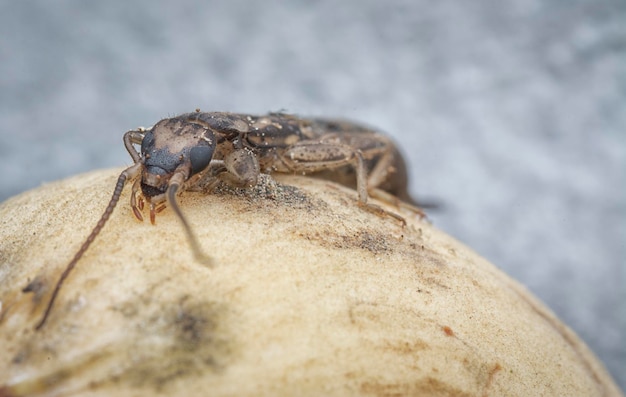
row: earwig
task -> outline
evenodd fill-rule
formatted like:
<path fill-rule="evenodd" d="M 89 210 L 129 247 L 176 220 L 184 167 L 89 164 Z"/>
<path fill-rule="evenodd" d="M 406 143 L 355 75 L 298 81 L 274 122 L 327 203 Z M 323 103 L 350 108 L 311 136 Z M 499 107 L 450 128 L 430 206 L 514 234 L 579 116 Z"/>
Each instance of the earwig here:
<path fill-rule="evenodd" d="M 134 163 L 120 174 L 108 205 L 98 222 L 59 278 L 36 329 L 40 330 L 45 325 L 64 282 L 106 224 L 117 204 L 127 182 L 133 181 L 130 203 L 134 216 L 142 222 L 145 203 L 149 204 L 149 217 L 152 225 L 160 211 L 169 206 L 180 220 L 196 259 L 209 264 L 211 259 L 202 252 L 198 241 L 176 200 L 177 194 L 198 184 L 212 186 L 221 181 L 236 187 L 254 187 L 261 173 L 298 173 L 315 175 L 350 186 L 355 186 L 358 194 L 358 203 L 365 208 L 379 208 L 367 202 L 371 193 L 386 200 L 403 200 L 415 205 L 407 191 L 407 176 L 404 161 L 390 139 L 383 134 L 350 122 L 319 119 L 305 119 L 281 113 L 272 113 L 262 116 L 215 112 L 208 113 L 197 111 L 161 120 L 149 129 L 140 128 L 126 132 L 123 139 L 125 147 Z M 412 207 L 422 217 L 421 210 Z M 404 218 L 392 215 L 404 222 Z"/>

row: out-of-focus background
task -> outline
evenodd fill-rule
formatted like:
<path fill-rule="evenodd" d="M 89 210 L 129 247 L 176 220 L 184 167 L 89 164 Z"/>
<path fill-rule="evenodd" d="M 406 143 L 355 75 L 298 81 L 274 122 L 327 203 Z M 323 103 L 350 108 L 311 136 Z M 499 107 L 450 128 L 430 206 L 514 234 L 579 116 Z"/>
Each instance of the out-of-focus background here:
<path fill-rule="evenodd" d="M 533 0 L 428 1 L 424 0 L 296 1 L 178 1 L 165 4 L 146 0 L 94 2 L 21 0 L 0 2 L 0 201 L 46 182 L 98 168 L 130 165 L 121 137 L 126 130 L 195 108 L 252 113 L 283 110 L 303 115 L 338 116 L 363 121 L 390 133 L 401 147 L 410 165 L 412 194 L 442 202 L 444 210 L 430 213 L 433 223 L 473 248 L 537 294 L 590 345 L 625 389 L 626 385 L 626 6 L 622 0 L 575 0 L 564 2 Z"/>

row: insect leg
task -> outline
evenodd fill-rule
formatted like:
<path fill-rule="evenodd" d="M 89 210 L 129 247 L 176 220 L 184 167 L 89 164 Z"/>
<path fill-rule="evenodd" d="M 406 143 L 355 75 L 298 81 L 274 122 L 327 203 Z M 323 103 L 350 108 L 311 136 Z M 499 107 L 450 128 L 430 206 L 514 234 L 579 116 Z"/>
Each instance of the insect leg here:
<path fill-rule="evenodd" d="M 280 157 L 287 170 L 297 172 L 313 172 L 341 167 L 347 165 L 352 165 L 356 173 L 358 198 L 361 204 L 366 204 L 368 197 L 367 175 L 362 152 L 350 146 L 333 142 L 332 143 L 316 142 L 308 142 L 304 141 L 294 145 L 286 150 Z"/>
<path fill-rule="evenodd" d="M 50 313 L 61 287 L 79 260 L 84 254 L 105 225 L 117 204 L 127 180 L 132 179 L 138 176 L 142 168 L 142 163 L 137 163 L 122 172 L 118 178 L 113 194 L 104 212 L 96 225 L 88 237 L 77 252 L 64 271 L 56 284 L 51 297 L 45 310 L 42 318 L 35 328 L 36 330 L 40 330 L 45 323 Z"/>
<path fill-rule="evenodd" d="M 368 181 L 369 195 L 399 208 L 406 209 L 416 214 L 421 218 L 425 218 L 426 214 L 421 209 L 417 207 L 407 191 L 407 178 L 405 165 L 399 153 L 391 146 L 387 146 L 377 160 L 369 174 Z"/>
<path fill-rule="evenodd" d="M 123 139 L 125 147 L 132 159 L 134 163 L 140 163 L 140 153 L 135 149 L 134 144 L 140 145 L 144 139 L 146 130 L 142 126 L 136 130 L 131 130 L 125 133 Z"/>
<path fill-rule="evenodd" d="M 228 171 L 224 164 L 224 160 L 220 160 L 212 159 L 207 169 L 203 172 L 193 176 L 185 183 L 184 187 L 186 191 L 202 192 L 207 194 L 213 191 L 220 181 L 219 175 Z"/>
<path fill-rule="evenodd" d="M 298 172 L 313 172 L 342 167 L 346 165 L 353 165 L 356 174 L 358 198 L 360 206 L 365 209 L 376 214 L 389 216 L 401 222 L 403 226 L 406 225 L 406 221 L 403 217 L 392 212 L 387 211 L 376 205 L 367 202 L 370 190 L 377 190 L 368 186 L 368 180 L 363 151 L 352 146 L 340 143 L 336 141 L 326 142 L 309 142 L 305 141 L 294 145 L 288 149 L 280 156 L 281 160 L 288 170 Z M 370 159 L 380 153 L 381 148 L 364 151 Z M 374 182 L 376 183 L 378 176 L 375 176 Z"/>
<path fill-rule="evenodd" d="M 140 163 L 141 159 L 140 153 L 135 149 L 134 145 L 139 145 L 142 143 L 145 136 L 145 128 L 140 127 L 136 130 L 131 130 L 125 133 L 123 137 L 123 141 L 126 149 L 133 160 L 134 164 Z M 141 180 L 137 179 L 134 183 L 132 189 L 130 201 L 131 207 L 135 216 L 139 221 L 143 221 L 142 211 L 144 206 L 144 202 L 143 197 L 140 191 L 140 184 Z"/>
<path fill-rule="evenodd" d="M 227 172 L 221 174 L 220 178 L 229 184 L 236 187 L 251 187 L 256 186 L 260 172 L 259 162 L 256 155 L 249 149 L 237 149 L 224 158 L 224 165 Z"/>
<path fill-rule="evenodd" d="M 209 192 L 213 190 L 221 180 L 233 187 L 243 188 L 256 186 L 260 172 L 259 162 L 255 153 L 248 149 L 244 148 L 235 150 L 229 154 L 222 160 L 212 160 L 207 170 L 200 174 L 193 176 L 185 185 L 186 190 Z"/>
<path fill-rule="evenodd" d="M 386 148 L 384 152 L 378 159 L 373 169 L 369 172 L 368 179 L 368 187 L 371 189 L 376 188 L 381 185 L 384 181 L 388 179 L 389 174 L 393 173 L 395 170 L 393 166 L 393 152 L 390 148 Z"/>

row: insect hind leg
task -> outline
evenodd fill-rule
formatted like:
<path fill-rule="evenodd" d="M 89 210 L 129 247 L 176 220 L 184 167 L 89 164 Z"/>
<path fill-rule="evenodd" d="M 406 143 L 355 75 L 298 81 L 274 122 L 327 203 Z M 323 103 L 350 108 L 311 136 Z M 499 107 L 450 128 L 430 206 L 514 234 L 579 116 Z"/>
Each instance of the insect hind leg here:
<path fill-rule="evenodd" d="M 368 196 L 367 179 L 367 172 L 365 166 L 365 162 L 361 151 L 350 146 L 342 144 L 311 141 L 304 141 L 292 146 L 285 151 L 280 157 L 283 167 L 276 167 L 279 172 L 292 172 L 313 173 L 330 169 L 334 169 L 349 165 L 355 169 L 356 177 L 356 182 L 359 202 L 363 204 L 367 203 Z"/>
<path fill-rule="evenodd" d="M 329 143 L 319 142 L 301 142 L 288 149 L 281 158 L 286 170 L 296 172 L 313 172 L 351 165 L 354 169 L 356 174 L 356 185 L 358 196 L 358 203 L 360 207 L 380 216 L 389 216 L 401 222 L 404 227 L 407 221 L 401 216 L 386 210 L 379 206 L 368 202 L 369 193 L 371 189 L 368 185 L 372 179 L 368 178 L 363 152 L 351 146 L 334 142 Z M 376 172 L 372 183 L 377 184 L 384 178 L 383 171 L 389 166 L 384 163 L 380 166 L 373 167 Z"/>

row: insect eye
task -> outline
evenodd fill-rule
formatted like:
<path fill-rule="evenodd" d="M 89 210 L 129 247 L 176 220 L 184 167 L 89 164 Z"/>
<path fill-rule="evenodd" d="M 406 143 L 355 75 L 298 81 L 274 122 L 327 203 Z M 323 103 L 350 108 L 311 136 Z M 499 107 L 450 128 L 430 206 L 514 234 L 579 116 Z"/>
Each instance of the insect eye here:
<path fill-rule="evenodd" d="M 191 167 L 191 175 L 195 174 L 205 169 L 209 164 L 211 160 L 214 148 L 209 146 L 197 146 L 190 149 L 189 156 Z"/>
<path fill-rule="evenodd" d="M 141 152 L 144 154 L 148 152 L 154 145 L 154 136 L 152 132 L 147 132 L 144 136 L 144 137 L 141 144 Z"/>

